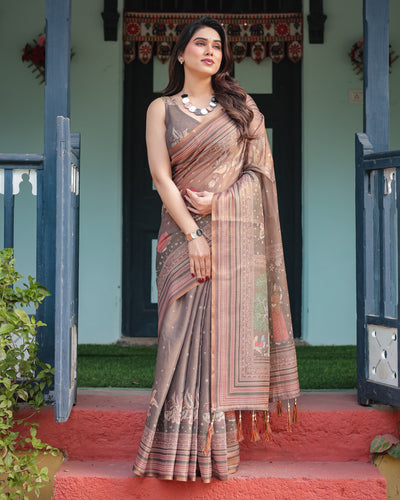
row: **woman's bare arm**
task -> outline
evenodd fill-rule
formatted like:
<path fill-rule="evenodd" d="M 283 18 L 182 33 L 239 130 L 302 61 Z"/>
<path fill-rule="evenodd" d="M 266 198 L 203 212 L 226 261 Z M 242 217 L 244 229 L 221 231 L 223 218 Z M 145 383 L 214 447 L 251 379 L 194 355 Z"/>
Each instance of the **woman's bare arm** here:
<path fill-rule="evenodd" d="M 165 138 L 165 105 L 161 98 L 152 102 L 149 107 L 147 112 L 146 131 L 146 139 L 149 165 L 154 184 L 161 198 L 166 209 L 183 232 L 187 234 L 196 230 L 198 226 L 187 208 L 185 203 L 177 187 L 172 178 L 170 161 Z M 210 249 L 205 237 L 199 237 L 192 241 L 188 242 L 191 272 L 200 279 L 205 279 L 211 275 L 211 270 Z"/>

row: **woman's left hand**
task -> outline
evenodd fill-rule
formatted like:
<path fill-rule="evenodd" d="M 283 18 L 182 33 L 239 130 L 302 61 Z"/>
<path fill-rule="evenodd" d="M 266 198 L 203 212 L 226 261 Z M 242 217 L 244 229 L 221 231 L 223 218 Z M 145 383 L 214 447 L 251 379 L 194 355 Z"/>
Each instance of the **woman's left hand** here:
<path fill-rule="evenodd" d="M 201 215 L 206 215 L 211 213 L 212 209 L 212 199 L 214 193 L 206 191 L 196 192 L 188 188 L 184 197 L 189 204 L 187 208 L 192 212 Z"/>

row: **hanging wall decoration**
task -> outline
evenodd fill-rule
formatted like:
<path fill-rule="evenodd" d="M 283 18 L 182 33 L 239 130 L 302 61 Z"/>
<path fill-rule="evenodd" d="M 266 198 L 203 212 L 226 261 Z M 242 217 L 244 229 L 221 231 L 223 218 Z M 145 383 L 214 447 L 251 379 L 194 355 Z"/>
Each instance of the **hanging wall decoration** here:
<path fill-rule="evenodd" d="M 22 61 L 28 63 L 28 67 L 32 68 L 32 73 L 36 74 L 36 78 L 39 79 L 39 83 L 41 84 L 45 82 L 45 68 L 46 38 L 46 33 L 41 33 L 32 43 L 28 43 L 24 46 L 22 57 Z M 75 53 L 71 48 L 71 60 Z"/>
<path fill-rule="evenodd" d="M 245 14 L 207 14 L 218 20 L 224 27 L 232 47 L 235 62 L 240 63 L 248 54 L 259 65 L 268 54 L 274 62 L 278 63 L 287 55 L 292 62 L 297 62 L 302 58 L 303 22 L 301 13 Z M 171 54 L 173 45 L 185 25 L 203 16 L 205 14 L 181 13 L 158 13 L 130 12 L 126 11 L 124 15 L 123 42 L 124 60 L 128 64 L 138 57 L 141 62 L 146 64 L 150 61 L 154 53 L 162 63 L 167 62 Z"/>
<path fill-rule="evenodd" d="M 352 45 L 350 52 L 348 54 L 350 59 L 353 66 L 353 69 L 357 75 L 361 75 L 360 78 L 362 81 L 363 77 L 363 58 L 364 52 L 363 43 L 363 39 L 360 39 Z M 391 45 L 389 45 L 389 73 L 391 73 L 391 67 L 393 63 L 400 57 L 396 54 Z"/>
<path fill-rule="evenodd" d="M 37 75 L 36 76 L 40 83 L 44 83 L 45 79 L 45 50 L 46 34 L 40 34 L 37 38 L 33 40 L 32 44 L 28 43 L 25 46 L 23 50 L 22 61 L 26 62 L 28 63 L 28 67 L 32 68 L 32 72 Z"/>

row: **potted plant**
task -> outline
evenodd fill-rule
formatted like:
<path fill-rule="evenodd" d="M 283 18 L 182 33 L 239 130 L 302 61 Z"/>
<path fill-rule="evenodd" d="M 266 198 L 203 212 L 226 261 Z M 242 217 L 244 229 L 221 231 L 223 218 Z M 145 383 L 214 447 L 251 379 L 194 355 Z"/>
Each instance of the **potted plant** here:
<path fill-rule="evenodd" d="M 45 404 L 43 391 L 51 384 L 53 371 L 50 365 L 40 362 L 37 355 L 38 344 L 36 339 L 37 329 L 44 324 L 35 320 L 35 316 L 27 313 L 26 308 L 32 306 L 37 307 L 49 293 L 47 289 L 39 284 L 29 275 L 27 285 L 17 286 L 22 276 L 14 269 L 15 262 L 12 249 L 2 249 L 0 253 L 0 500 L 19 498 L 27 499 L 26 493 L 34 491 L 37 496 L 40 488 L 48 479 L 48 467 L 38 468 L 37 461 L 40 450 L 45 453 L 56 454 L 58 451 L 40 440 L 37 436 L 38 424 L 26 419 L 17 420 L 17 410 L 22 403 L 37 411 Z M 16 425 L 23 426 L 24 433 L 16 430 Z"/>
<path fill-rule="evenodd" d="M 372 461 L 378 468 L 381 473 L 385 476 L 387 484 L 387 499 L 393 499 L 398 498 L 398 493 L 400 490 L 400 440 L 396 437 L 390 434 L 386 434 L 376 436 L 371 443 L 370 448 L 370 453 L 372 453 Z M 399 433 L 400 431 L 400 423 L 399 425 Z"/>

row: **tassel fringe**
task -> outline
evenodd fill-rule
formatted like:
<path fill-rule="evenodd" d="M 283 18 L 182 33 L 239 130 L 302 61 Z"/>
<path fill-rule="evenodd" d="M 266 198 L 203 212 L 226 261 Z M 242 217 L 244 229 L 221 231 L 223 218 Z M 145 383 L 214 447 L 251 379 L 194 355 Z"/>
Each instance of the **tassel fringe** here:
<path fill-rule="evenodd" d="M 211 422 L 209 423 L 205 447 L 203 451 L 205 456 L 208 456 L 210 452 L 211 448 L 211 439 L 214 432 L 214 423 L 215 413 L 212 417 Z"/>
<path fill-rule="evenodd" d="M 244 437 L 243 433 L 242 420 L 242 415 L 240 409 L 239 412 L 237 427 L 237 431 L 236 438 L 238 442 L 239 442 L 243 441 Z"/>
<path fill-rule="evenodd" d="M 260 440 L 260 436 L 257 427 L 257 415 L 255 411 L 253 411 L 252 414 L 252 425 L 251 440 L 252 442 L 256 442 Z"/>
<path fill-rule="evenodd" d="M 251 442 L 258 442 L 262 437 L 265 442 L 270 442 L 272 439 L 272 432 L 270 412 L 268 411 L 264 411 L 264 424 L 261 438 L 257 425 L 257 412 L 252 410 L 251 438 Z M 289 400 L 287 403 L 286 426 L 288 432 L 292 432 L 292 425 L 298 423 L 298 413 L 297 398 L 295 398 L 292 408 Z M 239 410 L 237 425 L 236 439 L 239 443 L 244 440 L 243 428 L 241 411 Z M 210 449 L 211 437 L 214 431 L 213 427 L 214 423 L 214 416 L 208 428 L 207 441 L 203 452 L 207 455 Z M 282 400 L 278 400 L 276 410 L 278 416 L 283 416 Z"/>
<path fill-rule="evenodd" d="M 290 403 L 288 400 L 287 413 L 287 430 L 288 432 L 292 432 L 292 423 L 291 410 Z"/>
<path fill-rule="evenodd" d="M 272 431 L 270 421 L 270 416 L 269 411 L 265 411 L 264 414 L 264 431 L 263 435 L 264 439 L 266 442 L 270 442 L 272 438 Z"/>
<path fill-rule="evenodd" d="M 297 424 L 298 422 L 298 410 L 297 403 L 297 399 L 296 397 L 294 401 L 293 412 L 293 420 L 292 418 L 293 424 Z"/>

